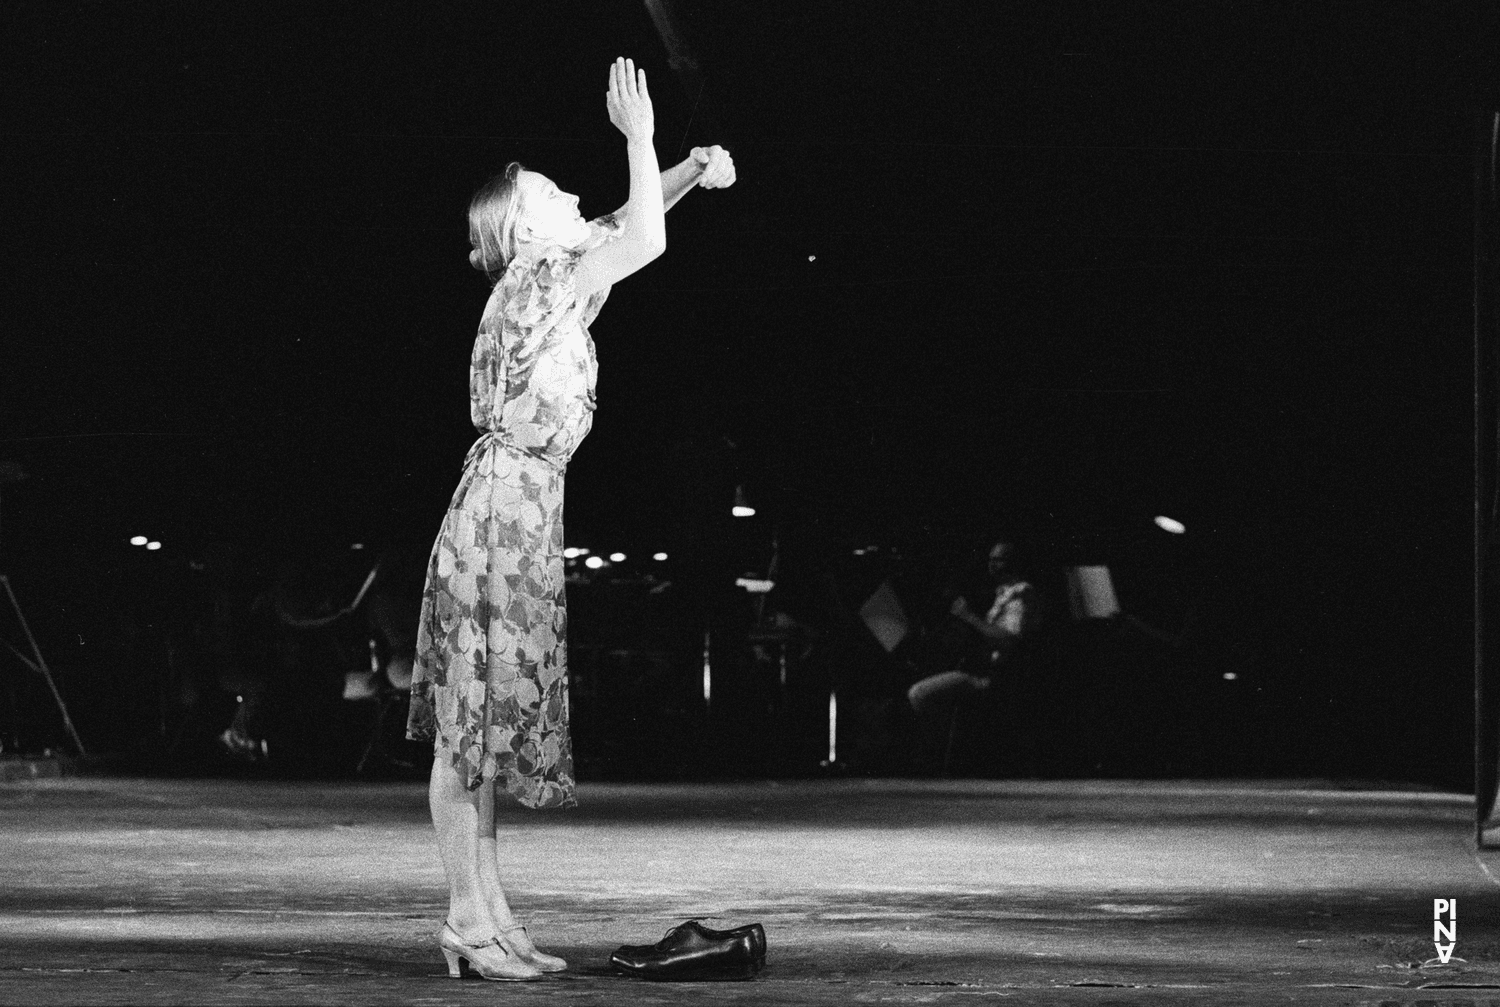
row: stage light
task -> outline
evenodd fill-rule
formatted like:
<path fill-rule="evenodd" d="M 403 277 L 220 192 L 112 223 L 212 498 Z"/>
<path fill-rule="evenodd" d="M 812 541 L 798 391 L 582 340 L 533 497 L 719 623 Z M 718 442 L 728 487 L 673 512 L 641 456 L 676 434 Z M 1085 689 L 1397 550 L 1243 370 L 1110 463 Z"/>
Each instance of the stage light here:
<path fill-rule="evenodd" d="M 616 552 L 609 555 L 610 562 L 617 563 L 622 563 L 627 559 L 626 554 L 620 552 Z"/>
<path fill-rule="evenodd" d="M 589 556 L 585 561 L 585 566 L 591 569 L 599 569 L 606 565 L 606 562 L 603 558 L 595 556 Z"/>
<path fill-rule="evenodd" d="M 356 551 L 363 550 L 366 546 L 362 543 L 352 543 L 349 549 Z"/>
<path fill-rule="evenodd" d="M 748 503 L 742 484 L 736 488 L 732 510 L 733 516 L 737 518 L 753 517 L 757 511 Z"/>
<path fill-rule="evenodd" d="M 151 541 L 146 544 L 145 548 L 149 551 L 156 551 L 161 549 L 162 543 L 158 541 Z"/>
<path fill-rule="evenodd" d="M 1228 681 L 1232 681 L 1237 680 L 1238 676 L 1237 673 L 1231 672 L 1227 672 L 1222 675 L 1224 680 Z"/>
<path fill-rule="evenodd" d="M 564 555 L 566 559 L 575 559 L 584 554 L 588 551 L 575 547 L 568 547 L 564 549 Z"/>
<path fill-rule="evenodd" d="M 811 255 L 809 256 L 808 257 L 808 262 L 812 262 L 816 260 L 816 256 L 815 255 Z"/>
<path fill-rule="evenodd" d="M 736 580 L 736 586 L 744 588 L 748 592 L 754 594 L 769 593 L 775 585 L 773 580 L 747 577 L 741 577 Z"/>
<path fill-rule="evenodd" d="M 653 560 L 660 562 L 668 560 L 668 554 L 664 552 L 658 552 L 653 555 Z"/>
<path fill-rule="evenodd" d="M 134 546 L 145 546 L 148 542 L 147 537 L 142 535 L 135 535 L 130 540 L 130 544 Z"/>
<path fill-rule="evenodd" d="M 1185 533 L 1185 525 L 1169 517 L 1163 516 L 1155 516 L 1154 523 L 1161 529 L 1172 534 L 1181 534 Z"/>

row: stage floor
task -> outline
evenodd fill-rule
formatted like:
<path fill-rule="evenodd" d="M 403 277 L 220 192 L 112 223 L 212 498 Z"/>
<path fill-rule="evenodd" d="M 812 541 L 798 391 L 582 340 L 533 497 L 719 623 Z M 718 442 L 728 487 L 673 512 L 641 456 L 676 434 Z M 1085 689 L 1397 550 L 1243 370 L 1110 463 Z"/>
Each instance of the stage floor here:
<path fill-rule="evenodd" d="M 1471 797 L 1420 791 L 1353 791 L 1297 782 L 884 781 L 868 780 L 654 785 L 584 784 L 576 812 L 507 811 L 500 829 L 515 907 L 541 945 L 570 959 L 568 974 L 529 985 L 448 980 L 435 941 L 447 900 L 421 785 L 69 778 L 0 784 L 0 1002 L 7 1004 L 611 1004 L 1340 1003 L 1500 1004 L 1500 854 L 1473 851 Z M 617 944 L 654 942 L 674 921 L 712 916 L 711 927 L 762 921 L 768 937 L 767 969 L 750 982 L 654 985 L 611 975 L 606 959 Z M 1460 900 L 1453 964 L 1433 965 L 1433 898 Z"/>

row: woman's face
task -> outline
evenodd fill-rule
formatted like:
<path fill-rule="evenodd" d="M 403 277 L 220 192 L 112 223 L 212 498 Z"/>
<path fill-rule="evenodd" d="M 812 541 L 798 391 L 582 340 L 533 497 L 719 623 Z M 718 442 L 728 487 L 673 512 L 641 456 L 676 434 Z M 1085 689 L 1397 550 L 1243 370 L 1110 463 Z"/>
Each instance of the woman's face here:
<path fill-rule="evenodd" d="M 546 176 L 530 171 L 520 171 L 516 181 L 521 201 L 521 214 L 518 223 L 518 237 L 524 240 L 573 247 L 585 239 L 589 233 L 587 223 L 578 212 L 578 197 L 562 191 Z"/>

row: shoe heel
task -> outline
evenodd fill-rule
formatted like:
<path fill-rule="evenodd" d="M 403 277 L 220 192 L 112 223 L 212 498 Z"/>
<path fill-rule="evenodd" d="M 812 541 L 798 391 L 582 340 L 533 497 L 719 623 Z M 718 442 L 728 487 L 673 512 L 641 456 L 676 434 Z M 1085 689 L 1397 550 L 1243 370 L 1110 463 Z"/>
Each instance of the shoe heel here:
<path fill-rule="evenodd" d="M 465 962 L 462 956 L 446 948 L 441 948 L 443 955 L 446 960 L 450 978 L 463 978 L 464 966 Z"/>

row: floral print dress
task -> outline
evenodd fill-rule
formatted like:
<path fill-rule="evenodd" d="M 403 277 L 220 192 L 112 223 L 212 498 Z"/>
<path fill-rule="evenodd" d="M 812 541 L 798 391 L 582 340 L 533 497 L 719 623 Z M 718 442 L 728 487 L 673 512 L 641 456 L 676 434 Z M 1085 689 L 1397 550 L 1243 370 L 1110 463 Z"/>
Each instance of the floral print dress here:
<path fill-rule="evenodd" d="M 563 522 L 564 474 L 568 459 L 591 428 L 597 365 L 589 329 L 610 289 L 579 299 L 573 281 L 583 251 L 619 237 L 623 227 L 612 215 L 590 222 L 590 238 L 575 250 L 556 246 L 519 253 L 496 285 L 482 317 L 470 362 L 471 419 L 481 435 L 468 453 L 461 478 L 435 542 L 428 567 L 420 617 L 407 737 L 435 743 L 435 757 L 449 759 L 470 791 L 492 781 L 529 808 L 576 806 L 569 724 Z"/>

